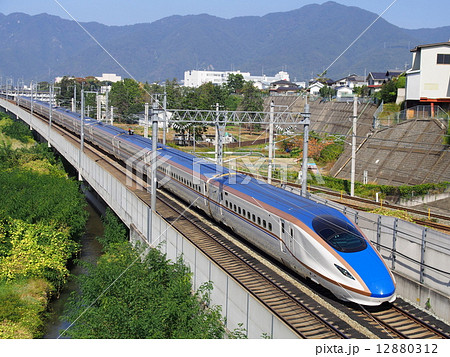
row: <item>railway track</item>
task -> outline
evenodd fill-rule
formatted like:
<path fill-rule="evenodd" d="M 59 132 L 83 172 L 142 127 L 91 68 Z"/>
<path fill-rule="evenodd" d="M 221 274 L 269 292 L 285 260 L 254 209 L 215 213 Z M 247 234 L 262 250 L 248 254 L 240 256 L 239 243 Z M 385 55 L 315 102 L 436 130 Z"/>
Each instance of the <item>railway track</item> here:
<path fill-rule="evenodd" d="M 381 338 L 420 339 L 446 339 L 450 338 L 450 334 L 442 328 L 438 327 L 435 323 L 426 322 L 427 316 L 419 310 L 415 309 L 414 313 L 408 311 L 408 307 L 403 307 L 401 302 L 394 302 L 389 308 L 379 309 L 370 308 L 360 311 L 361 318 L 365 319 L 371 323 L 375 328 L 379 330 L 379 335 Z M 424 315 L 421 317 L 418 315 Z"/>
<path fill-rule="evenodd" d="M 225 271 L 251 294 L 285 323 L 301 338 L 364 338 L 364 335 L 331 312 L 327 312 L 325 308 L 312 299 L 304 303 L 298 292 L 293 293 L 284 280 L 279 278 L 258 261 L 250 257 L 238 247 L 232 244 L 217 231 L 211 232 L 210 227 L 201 220 L 187 211 L 185 207 L 174 201 L 166 196 L 164 199 L 158 197 L 157 211 L 168 222 L 183 235 L 193 242 L 200 250 Z M 450 338 L 447 332 L 426 322 L 427 317 L 418 317 L 421 313 L 399 312 L 400 308 L 396 305 L 391 305 L 389 309 L 350 311 L 357 323 L 370 325 L 375 335 L 381 338 Z M 125 182 L 126 178 L 123 166 L 98 149 L 86 143 L 85 149 L 88 154 L 94 157 L 96 162 Z M 146 202 L 150 202 L 147 188 L 136 180 L 136 187 L 133 191 Z M 63 135 L 74 142 L 80 141 L 77 137 L 61 128 L 57 128 Z"/>

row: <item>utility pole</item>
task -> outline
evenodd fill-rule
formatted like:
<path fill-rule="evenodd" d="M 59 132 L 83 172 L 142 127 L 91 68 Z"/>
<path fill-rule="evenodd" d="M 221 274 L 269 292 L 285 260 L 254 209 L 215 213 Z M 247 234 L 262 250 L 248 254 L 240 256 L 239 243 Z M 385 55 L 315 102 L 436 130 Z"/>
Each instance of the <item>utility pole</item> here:
<path fill-rule="evenodd" d="M 97 110 L 97 121 L 101 121 L 101 98 L 98 92 L 97 92 L 96 96 Z"/>
<path fill-rule="evenodd" d="M 30 118 L 30 130 L 32 130 L 32 126 L 33 110 L 33 81 L 31 81 L 31 96 L 30 113 L 31 113 Z"/>
<path fill-rule="evenodd" d="M 72 110 L 75 114 L 77 110 L 76 100 L 76 96 L 77 92 L 76 87 L 76 83 L 74 83 L 74 94 L 73 98 L 74 102 L 72 103 L 74 103 L 73 110 Z"/>
<path fill-rule="evenodd" d="M 273 160 L 273 149 L 274 143 L 273 145 L 274 137 L 273 139 L 274 133 L 274 103 L 272 100 L 270 105 L 269 126 L 269 151 L 268 156 L 269 154 L 268 171 L 268 183 L 271 184 L 272 180 Z"/>
<path fill-rule="evenodd" d="M 220 119 L 219 107 L 219 103 L 216 103 L 216 123 L 215 148 L 215 163 L 222 166 L 223 164 L 223 145 L 221 128 Z"/>
<path fill-rule="evenodd" d="M 79 176 L 78 177 L 79 181 L 82 181 L 81 169 L 82 163 L 82 157 L 84 149 L 84 109 L 85 111 L 84 105 L 85 107 L 84 98 L 84 88 L 82 88 L 81 91 L 81 108 L 80 129 L 80 142 L 79 163 L 78 172 Z"/>
<path fill-rule="evenodd" d="M 156 193 L 157 179 L 156 175 L 157 169 L 157 157 L 158 151 L 157 153 L 158 133 L 158 102 L 153 103 L 151 116 L 152 118 L 152 146 L 151 169 L 151 207 L 152 211 L 156 212 Z"/>
<path fill-rule="evenodd" d="M 114 108 L 115 107 L 111 106 L 111 113 L 110 124 L 113 125 L 114 112 Z"/>
<path fill-rule="evenodd" d="M 309 104 L 306 102 L 304 109 L 304 113 L 302 113 L 303 119 L 304 130 L 303 149 L 302 173 L 302 183 L 301 192 L 303 197 L 306 197 L 307 193 L 307 178 L 308 156 L 308 149 L 309 135 L 310 115 Z"/>
<path fill-rule="evenodd" d="M 50 85 L 49 98 L 49 117 L 48 136 L 47 140 L 48 144 L 48 147 L 51 147 L 50 141 L 51 131 L 52 120 L 53 102 L 53 84 Z"/>
<path fill-rule="evenodd" d="M 166 87 L 164 84 L 164 89 L 163 106 L 164 112 L 163 117 L 164 115 L 163 128 L 163 145 L 166 145 L 166 141 L 167 125 L 167 96 Z"/>
<path fill-rule="evenodd" d="M 108 109 L 109 103 L 109 92 L 110 91 L 106 90 L 105 95 L 105 121 L 108 122 L 109 108 Z"/>
<path fill-rule="evenodd" d="M 148 134 L 149 118 L 149 103 L 145 103 L 145 112 L 144 117 L 145 121 L 144 128 L 144 137 L 147 138 L 148 138 Z"/>
<path fill-rule="evenodd" d="M 355 177 L 356 157 L 356 136 L 357 114 L 357 98 L 358 97 L 354 96 L 353 114 L 352 137 L 352 142 L 351 163 L 351 191 L 349 195 L 354 196 Z"/>

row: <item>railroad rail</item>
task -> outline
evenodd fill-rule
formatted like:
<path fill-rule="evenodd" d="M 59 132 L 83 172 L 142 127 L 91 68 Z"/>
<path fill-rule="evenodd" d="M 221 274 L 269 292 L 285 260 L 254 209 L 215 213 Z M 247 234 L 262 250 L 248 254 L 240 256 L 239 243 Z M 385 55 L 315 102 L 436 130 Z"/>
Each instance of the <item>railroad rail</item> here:
<path fill-rule="evenodd" d="M 381 338 L 419 339 L 446 339 L 450 338 L 449 333 L 438 327 L 434 323 L 426 322 L 426 316 L 421 318 L 417 315 L 425 315 L 424 313 L 419 310 L 415 309 L 414 313 L 409 312 L 406 308 L 395 302 L 387 309 L 367 309 L 360 311 L 361 317 L 369 321 L 372 320 L 372 323 L 379 331 Z"/>

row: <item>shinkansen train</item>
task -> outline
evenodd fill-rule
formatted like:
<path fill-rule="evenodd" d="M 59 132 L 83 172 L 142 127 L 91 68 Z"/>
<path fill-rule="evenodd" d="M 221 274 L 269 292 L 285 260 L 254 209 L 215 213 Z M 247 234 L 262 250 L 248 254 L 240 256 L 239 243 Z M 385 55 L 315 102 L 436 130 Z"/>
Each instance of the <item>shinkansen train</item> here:
<path fill-rule="evenodd" d="M 365 305 L 379 305 L 384 302 L 391 302 L 395 300 L 395 279 L 381 256 L 358 227 L 339 211 L 256 179 L 167 146 L 158 144 L 159 162 L 157 172 L 157 180 L 165 189 L 201 210 L 218 222 L 227 226 L 240 236 L 253 244 L 277 260 L 300 274 L 327 288 L 339 299 Z M 99 122 L 90 118 L 85 118 L 85 139 L 113 155 L 124 162 L 152 150 L 152 140 L 136 135 L 131 135 L 125 130 Z M 54 122 L 79 135 L 81 124 L 80 115 L 61 108 L 53 108 L 52 117 Z M 48 117 L 49 113 L 49 104 L 35 101 L 33 101 L 33 111 Z M 31 104 L 30 98 L 18 96 L 17 101 L 22 107 L 30 108 Z M 143 170 L 147 170 L 147 165 L 136 165 Z"/>

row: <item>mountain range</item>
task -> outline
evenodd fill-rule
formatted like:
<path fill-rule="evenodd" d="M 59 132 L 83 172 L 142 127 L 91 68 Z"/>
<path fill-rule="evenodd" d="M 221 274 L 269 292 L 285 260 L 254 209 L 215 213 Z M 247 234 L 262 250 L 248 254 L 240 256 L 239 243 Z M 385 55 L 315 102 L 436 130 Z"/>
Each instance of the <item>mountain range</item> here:
<path fill-rule="evenodd" d="M 363 75 L 371 71 L 376 72 L 409 68 L 412 58 L 410 50 L 417 45 L 449 41 L 450 35 L 450 26 L 428 29 L 407 30 L 397 27 L 380 18 L 343 54 L 344 50 L 377 18 L 376 14 L 359 8 L 346 6 L 331 1 L 320 5 L 308 5 L 296 10 L 269 14 L 261 17 L 249 16 L 226 19 L 208 15 L 171 16 L 154 22 L 125 26 L 108 26 L 93 22 L 79 24 L 75 22 L 46 14 L 32 16 L 21 13 L 6 15 L 0 14 L 0 37 L 2 41 L 0 56 L 0 75 L 4 84 L 6 78 L 40 81 L 51 80 L 57 76 L 99 76 L 103 73 L 115 73 L 124 77 L 132 77 L 141 81 L 162 81 L 175 78 L 182 79 L 186 70 L 240 70 L 257 75 L 262 74 L 273 75 L 283 69 L 288 71 L 292 80 L 307 80 L 328 68 L 327 78 L 338 79 L 352 73 Z"/>

